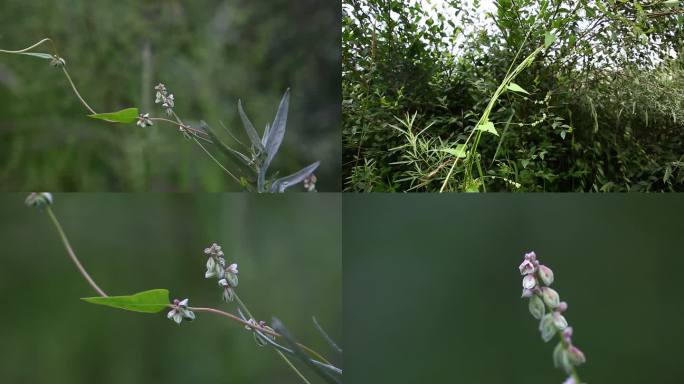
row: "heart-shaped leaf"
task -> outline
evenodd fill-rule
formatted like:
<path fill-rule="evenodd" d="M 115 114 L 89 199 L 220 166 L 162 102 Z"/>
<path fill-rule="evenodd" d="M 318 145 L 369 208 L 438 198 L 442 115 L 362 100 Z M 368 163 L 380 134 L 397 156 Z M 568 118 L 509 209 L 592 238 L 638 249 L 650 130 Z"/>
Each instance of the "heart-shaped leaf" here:
<path fill-rule="evenodd" d="M 104 120 L 110 122 L 121 123 L 128 124 L 134 122 L 138 118 L 139 114 L 139 110 L 136 108 L 128 108 L 116 112 L 96 114 L 87 115 L 90 117 L 96 119 Z"/>
<path fill-rule="evenodd" d="M 545 34 L 544 41 L 544 47 L 547 48 L 551 45 L 556 41 L 557 37 L 554 33 L 550 32 L 546 32 Z"/>
<path fill-rule="evenodd" d="M 507 87 L 507 89 L 512 91 L 522 93 L 529 94 L 529 92 L 528 92 L 518 85 L 518 84 L 511 82 Z"/>
<path fill-rule="evenodd" d="M 467 156 L 466 152 L 466 148 L 464 144 L 457 144 L 456 148 L 446 148 L 440 149 L 441 152 L 445 152 L 450 154 L 458 158 L 464 158 Z"/>
<path fill-rule="evenodd" d="M 479 125 L 476 127 L 476 131 L 477 130 L 483 131 L 491 133 L 497 136 L 499 136 L 499 135 L 495 128 L 493 123 L 489 121 L 487 121 Z"/>
<path fill-rule="evenodd" d="M 146 313 L 157 313 L 167 308 L 169 303 L 169 291 L 166 289 L 153 289 L 126 296 L 91 297 L 81 299 L 87 302 L 130 311 Z"/>

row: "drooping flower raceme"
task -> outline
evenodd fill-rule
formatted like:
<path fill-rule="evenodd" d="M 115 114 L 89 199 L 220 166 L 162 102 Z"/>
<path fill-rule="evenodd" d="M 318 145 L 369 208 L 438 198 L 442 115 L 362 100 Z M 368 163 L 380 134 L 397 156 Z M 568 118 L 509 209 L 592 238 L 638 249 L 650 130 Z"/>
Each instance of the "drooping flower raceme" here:
<path fill-rule="evenodd" d="M 560 334 L 560 340 L 553 352 L 553 360 L 555 366 L 564 370 L 569 376 L 563 384 L 580 384 L 575 367 L 585 362 L 585 357 L 581 350 L 572 344 L 572 330 L 563 314 L 567 310 L 568 306 L 566 302 L 560 300 L 559 293 L 550 287 L 554 280 L 554 274 L 552 270 L 538 261 L 535 252 L 530 252 L 525 254 L 523 262 L 519 265 L 519 272 L 523 275 L 522 286 L 522 298 L 528 299 L 528 307 L 531 314 L 534 318 L 540 321 L 539 328 L 542 339 L 546 342 L 550 341 L 556 334 Z"/>
<path fill-rule="evenodd" d="M 195 320 L 195 314 L 188 309 L 188 300 L 187 298 L 181 301 L 175 299 L 172 305 L 172 309 L 167 313 L 167 318 L 171 319 L 178 324 L 180 324 L 184 318 L 190 321 Z"/>
<path fill-rule="evenodd" d="M 169 93 L 163 83 L 159 83 L 155 88 L 156 92 L 156 96 L 155 103 L 157 104 L 161 103 L 164 108 L 166 108 L 167 115 L 172 115 L 174 106 L 175 106 L 174 95 Z"/>
<path fill-rule="evenodd" d="M 209 257 L 206 266 L 205 278 L 209 278 L 216 277 L 218 280 L 218 284 L 223 290 L 223 300 L 230 303 L 234 297 L 233 289 L 238 286 L 238 266 L 235 262 L 226 267 L 226 263 L 222 249 L 218 244 L 214 243 L 203 251 Z"/>

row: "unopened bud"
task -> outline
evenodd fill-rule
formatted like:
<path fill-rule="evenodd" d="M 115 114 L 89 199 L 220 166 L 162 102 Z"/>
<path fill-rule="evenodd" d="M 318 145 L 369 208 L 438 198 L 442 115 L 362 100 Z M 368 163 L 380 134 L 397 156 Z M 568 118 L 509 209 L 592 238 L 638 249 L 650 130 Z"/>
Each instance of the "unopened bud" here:
<path fill-rule="evenodd" d="M 550 308 L 555 309 L 559 306 L 560 302 L 560 300 L 559 296 L 557 292 L 551 288 L 547 287 L 541 287 L 542 297 L 544 301 Z"/>
<path fill-rule="evenodd" d="M 549 268 L 543 265 L 540 265 L 538 269 L 539 276 L 544 285 L 548 286 L 552 284 L 554 280 L 554 276 L 553 271 Z"/>

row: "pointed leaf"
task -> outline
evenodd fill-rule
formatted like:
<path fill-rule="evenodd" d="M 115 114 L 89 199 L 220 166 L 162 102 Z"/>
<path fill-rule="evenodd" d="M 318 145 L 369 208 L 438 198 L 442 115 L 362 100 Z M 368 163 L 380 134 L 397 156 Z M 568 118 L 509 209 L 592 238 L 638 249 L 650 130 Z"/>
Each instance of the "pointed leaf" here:
<path fill-rule="evenodd" d="M 54 58 L 52 55 L 45 53 L 25 52 L 24 52 L 19 53 L 19 54 L 32 56 L 48 60 L 52 60 Z"/>
<path fill-rule="evenodd" d="M 162 311 L 168 307 L 169 302 L 169 291 L 166 289 L 153 289 L 126 296 L 91 297 L 81 299 L 87 302 L 130 311 L 146 313 L 157 313 Z"/>
<path fill-rule="evenodd" d="M 476 131 L 477 130 L 483 131 L 491 133 L 497 136 L 499 136 L 499 135 L 495 128 L 493 123 L 489 121 L 487 121 L 479 125 L 476 127 Z"/>
<path fill-rule="evenodd" d="M 463 144 L 458 144 L 457 143 L 456 148 L 446 148 L 440 149 L 441 152 L 445 152 L 450 154 L 458 158 L 464 158 L 467 156 L 466 151 L 466 146 Z"/>
<path fill-rule="evenodd" d="M 289 106 L 290 91 L 288 87 L 282 99 L 274 120 L 269 130 L 265 146 L 267 157 L 264 164 L 264 168 L 268 168 L 271 162 L 277 153 L 284 137 L 285 132 Z"/>
<path fill-rule="evenodd" d="M 134 122 L 139 117 L 139 112 L 137 108 L 128 108 L 116 112 L 97 114 L 92 114 L 87 116 L 96 119 L 104 120 L 109 122 L 122 123 L 126 124 Z"/>
<path fill-rule="evenodd" d="M 290 175 L 278 179 L 273 182 L 270 188 L 270 192 L 273 193 L 277 192 L 282 193 L 288 188 L 301 182 L 308 176 L 314 172 L 320 164 L 320 161 L 318 161 Z"/>
<path fill-rule="evenodd" d="M 262 144 L 257 132 L 253 125 L 246 115 L 244 111 L 240 99 L 238 102 L 238 108 L 239 114 L 245 130 L 250 140 L 255 147 L 261 152 L 264 150 L 263 144 Z"/>
<path fill-rule="evenodd" d="M 507 89 L 512 91 L 522 93 L 529 94 L 529 92 L 528 92 L 518 85 L 518 84 L 511 82 L 507 87 Z"/>
<path fill-rule="evenodd" d="M 265 146 L 268 138 L 268 135 L 270 131 L 270 126 L 268 123 L 265 128 L 264 133 L 262 139 L 262 145 Z"/>
<path fill-rule="evenodd" d="M 554 43 L 557 38 L 557 36 L 552 32 L 547 32 L 545 33 L 544 42 L 544 47 L 547 48 Z"/>

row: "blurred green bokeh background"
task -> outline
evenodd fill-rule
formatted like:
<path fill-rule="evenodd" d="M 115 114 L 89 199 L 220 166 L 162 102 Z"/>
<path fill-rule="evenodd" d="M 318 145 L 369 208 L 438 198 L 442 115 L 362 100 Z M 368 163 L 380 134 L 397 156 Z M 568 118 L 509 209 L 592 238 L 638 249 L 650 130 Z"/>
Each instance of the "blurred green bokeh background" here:
<path fill-rule="evenodd" d="M 521 295 L 522 286 L 518 267 L 525 251 L 535 250 L 541 261 L 555 271 L 554 287 L 568 303 L 567 319 L 575 331 L 574 343 L 586 353 L 587 363 L 579 368 L 581 378 L 588 383 L 681 383 L 684 336 L 680 328 L 684 324 L 682 230 L 683 198 L 675 195 L 662 196 L 628 195 L 593 196 L 577 195 L 487 195 L 423 195 L 417 196 L 345 195 L 343 221 L 345 366 L 345 381 L 351 383 L 562 383 L 566 376 L 552 365 L 553 342 L 544 343 Z"/>
<path fill-rule="evenodd" d="M 169 288 L 173 298 L 190 298 L 190 305 L 236 310 L 221 302 L 221 293 L 214 279 L 205 279 L 204 247 L 216 241 L 223 246 L 228 261 L 239 264 L 240 278 L 238 293 L 255 315 L 270 322 L 271 315 L 279 317 L 299 340 L 330 357 L 335 357 L 310 320 L 315 315 L 335 340 L 341 343 L 341 197 L 334 194 L 263 196 L 240 194 L 56 194 L 54 209 L 82 262 L 101 287 L 110 294 L 127 294 L 153 288 Z M 24 207 L 21 194 L 0 194 L 0 241 L 3 245 L 0 284 L 4 305 L 0 325 L 2 383 L 297 383 L 301 382 L 273 350 L 256 346 L 252 336 L 241 325 L 213 314 L 199 313 L 196 322 L 177 325 L 161 314 L 138 314 L 84 303 L 78 298 L 95 295 L 71 263 L 46 213 Z M 319 382 L 307 367 L 299 366 L 315 382 Z"/>
<path fill-rule="evenodd" d="M 175 96 L 177 113 L 195 127 L 201 118 L 220 131 L 219 120 L 246 140 L 237 112 L 237 99 L 242 99 L 248 115 L 259 131 L 272 121 L 286 87 L 293 89 L 286 138 L 270 170 L 286 175 L 320 159 L 322 165 L 317 172 L 319 191 L 339 191 L 341 187 L 340 86 L 340 3 L 314 0 L 290 1 L 201 0 L 195 1 L 81 0 L 60 2 L 0 0 L 0 49 L 18 50 L 49 36 L 55 43 L 81 93 L 98 113 L 134 106 L 162 117 L 163 113 L 154 103 L 153 85 L 162 81 Z M 43 60 L 27 56 L 0 54 L 0 191 L 46 190 L 59 191 L 224 191 L 240 189 L 194 143 L 186 141 L 173 126 L 158 124 L 145 130 L 133 125 L 117 126 L 91 120 L 70 89 L 64 75 Z"/>

